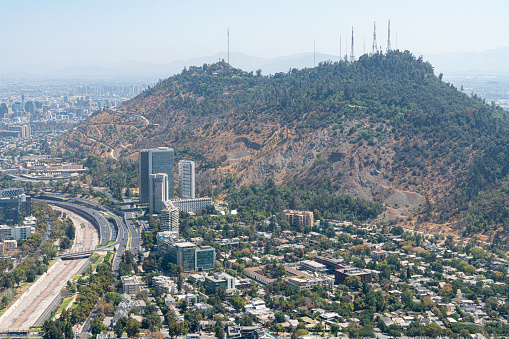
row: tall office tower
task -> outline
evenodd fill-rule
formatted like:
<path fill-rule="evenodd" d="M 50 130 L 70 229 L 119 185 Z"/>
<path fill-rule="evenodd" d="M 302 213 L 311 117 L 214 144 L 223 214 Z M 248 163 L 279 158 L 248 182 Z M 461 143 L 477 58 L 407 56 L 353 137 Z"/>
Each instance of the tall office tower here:
<path fill-rule="evenodd" d="M 149 178 L 150 174 L 164 173 L 167 174 L 168 180 L 168 188 L 167 197 L 169 199 L 174 197 L 174 151 L 172 148 L 164 147 L 160 147 L 155 149 L 145 149 L 140 151 L 139 156 L 139 202 L 142 204 L 146 204 L 150 203 L 149 192 Z"/>
<path fill-rule="evenodd" d="M 172 202 L 167 201 L 163 203 L 163 208 L 160 214 L 161 226 L 161 231 L 168 231 L 177 236 L 178 236 L 179 232 L 179 212 L 178 208 L 174 206 Z"/>
<path fill-rule="evenodd" d="M 22 124 L 21 129 L 22 138 L 30 138 L 31 134 L 31 129 L 30 125 L 23 125 Z"/>
<path fill-rule="evenodd" d="M 31 197 L 25 195 L 25 194 L 21 194 L 17 196 L 12 196 L 4 197 L 0 198 L 0 222 L 4 224 L 12 225 L 20 223 L 20 213 L 25 213 L 26 217 L 27 216 L 31 215 Z"/>
<path fill-rule="evenodd" d="M 32 114 L 32 115 L 36 113 L 35 112 L 36 106 L 34 101 L 27 101 L 24 106 L 26 112 Z"/>
<path fill-rule="evenodd" d="M 5 114 L 9 113 L 9 109 L 6 103 L 1 103 L 0 106 L 0 118 L 2 118 L 6 115 Z"/>
<path fill-rule="evenodd" d="M 159 213 L 164 209 L 163 203 L 168 200 L 168 188 L 169 184 L 168 181 L 168 177 L 166 173 L 159 173 L 155 174 L 150 174 L 149 179 L 149 214 Z"/>
<path fill-rule="evenodd" d="M 179 163 L 179 197 L 183 199 L 195 199 L 195 165 L 194 161 L 186 160 L 181 160 Z"/>

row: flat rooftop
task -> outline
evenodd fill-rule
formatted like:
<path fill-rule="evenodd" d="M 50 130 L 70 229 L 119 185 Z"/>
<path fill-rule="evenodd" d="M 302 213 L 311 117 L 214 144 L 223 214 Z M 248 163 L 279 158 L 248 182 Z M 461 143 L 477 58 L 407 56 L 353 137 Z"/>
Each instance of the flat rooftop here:
<path fill-rule="evenodd" d="M 181 248 L 190 247 L 196 247 L 196 245 L 190 242 L 177 242 L 173 243 L 173 246 L 178 247 L 183 247 Z"/>

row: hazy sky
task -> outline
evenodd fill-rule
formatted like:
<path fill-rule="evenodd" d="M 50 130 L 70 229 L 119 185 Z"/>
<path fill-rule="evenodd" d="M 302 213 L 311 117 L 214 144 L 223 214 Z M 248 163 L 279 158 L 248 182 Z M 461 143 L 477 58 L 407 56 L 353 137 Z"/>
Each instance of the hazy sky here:
<path fill-rule="evenodd" d="M 227 50 L 226 30 L 230 27 L 230 50 L 267 58 L 312 51 L 315 38 L 317 53 L 339 54 L 339 36 L 348 36 L 349 46 L 351 27 L 354 26 L 356 56 L 363 53 L 364 38 L 367 52 L 371 49 L 373 21 L 377 23 L 377 40 L 385 49 L 387 38 L 387 20 L 391 20 L 392 45 L 400 49 L 407 49 L 416 54 L 429 54 L 460 51 L 480 51 L 509 45 L 509 0 L 460 1 L 453 0 L 399 1 L 383 0 L 371 1 L 351 0 L 319 1 L 237 0 L 233 1 L 105 0 L 0 0 L 0 62 L 3 66 L 27 63 L 49 62 L 106 63 L 130 60 L 149 61 L 159 63 L 211 55 Z"/>

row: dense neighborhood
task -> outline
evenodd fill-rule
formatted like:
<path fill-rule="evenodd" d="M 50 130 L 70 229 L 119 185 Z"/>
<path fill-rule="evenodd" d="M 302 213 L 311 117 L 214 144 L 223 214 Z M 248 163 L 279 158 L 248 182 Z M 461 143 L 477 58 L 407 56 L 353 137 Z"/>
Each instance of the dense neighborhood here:
<path fill-rule="evenodd" d="M 507 271 L 509 262 L 503 251 L 492 251 L 477 244 L 448 236 L 431 235 L 387 225 L 367 225 L 327 220 L 317 220 L 302 233 L 302 225 L 297 221 L 290 225 L 287 218 L 274 216 L 255 225 L 244 222 L 230 212 L 228 223 L 225 213 L 196 215 L 180 214 L 188 228 L 184 233 L 190 242 L 215 248 L 216 262 L 214 269 L 203 271 L 185 271 L 164 254 L 154 254 L 156 245 L 144 254 L 142 267 L 134 269 L 130 274 L 137 272 L 137 277 L 122 277 L 124 294 L 113 315 L 105 315 L 104 325 L 115 327 L 120 319 L 135 318 L 147 329 L 147 305 L 157 305 L 160 321 L 150 329 L 168 326 L 169 336 L 248 338 L 376 337 L 381 338 L 402 337 L 470 337 L 481 338 L 509 333 Z M 125 281 L 136 281 L 136 288 L 128 287 Z M 157 219 L 151 220 L 157 229 Z"/>

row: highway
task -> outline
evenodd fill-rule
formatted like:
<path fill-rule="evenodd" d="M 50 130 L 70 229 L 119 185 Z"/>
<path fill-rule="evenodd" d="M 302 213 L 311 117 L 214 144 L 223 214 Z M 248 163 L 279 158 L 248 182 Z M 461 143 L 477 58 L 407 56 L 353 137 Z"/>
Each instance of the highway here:
<path fill-rule="evenodd" d="M 108 197 L 112 202 L 120 207 L 122 211 L 123 217 L 123 222 L 131 234 L 132 239 L 130 248 L 130 252 L 136 255 L 141 249 L 141 233 L 139 229 L 133 224 L 132 219 L 136 216 L 136 212 L 131 212 L 129 207 L 122 202 L 121 202 L 114 197 L 108 192 L 104 191 L 100 191 Z M 114 212 L 118 213 L 117 211 Z"/>
<path fill-rule="evenodd" d="M 111 238 L 112 233 L 115 232 L 110 229 L 110 224 L 103 215 L 103 214 L 91 208 L 78 204 L 56 200 L 52 196 L 42 195 L 36 195 L 32 197 L 35 201 L 42 201 L 53 204 L 60 207 L 67 209 L 73 212 L 90 221 L 97 229 L 99 233 L 100 245 L 105 246 Z"/>
<path fill-rule="evenodd" d="M 34 196 L 34 198 L 66 207 L 71 208 L 77 213 L 83 215 L 85 213 L 91 216 L 96 220 L 94 224 L 100 231 L 100 245 L 105 246 L 109 240 L 116 240 L 114 244 L 118 246 L 112 269 L 113 267 L 114 272 L 118 272 L 120 261 L 126 249 L 136 255 L 141 249 L 141 231 L 133 224 L 132 219 L 136 214 L 130 211 L 128 207 L 116 199 L 107 192 L 103 192 L 116 204 L 121 207 L 121 211 L 109 208 L 97 203 L 88 200 L 76 198 L 66 198 L 75 202 L 63 202 L 56 199 L 57 195 L 46 195 Z M 115 226 L 113 229 L 110 223 L 106 219 L 101 212 L 108 212 L 115 217 L 111 217 Z M 131 241 L 129 245 L 129 232 L 131 235 Z M 112 237 L 116 233 L 116 239 Z"/>
<path fill-rule="evenodd" d="M 124 215 L 124 221 L 128 228 L 130 233 L 131 233 L 131 242 L 130 251 L 134 254 L 136 255 L 140 250 L 141 252 L 141 236 L 140 232 L 137 227 L 133 224 L 132 219 L 132 213 L 130 212 L 125 212 Z M 127 215 L 131 215 L 128 218 Z"/>
<path fill-rule="evenodd" d="M 129 240 L 128 233 L 127 229 L 122 221 L 119 217 L 114 217 L 114 221 L 117 226 L 118 232 L 117 238 L 118 248 L 113 262 L 113 266 L 112 267 L 114 272 L 118 272 L 120 262 L 123 255 L 126 249 Z"/>

